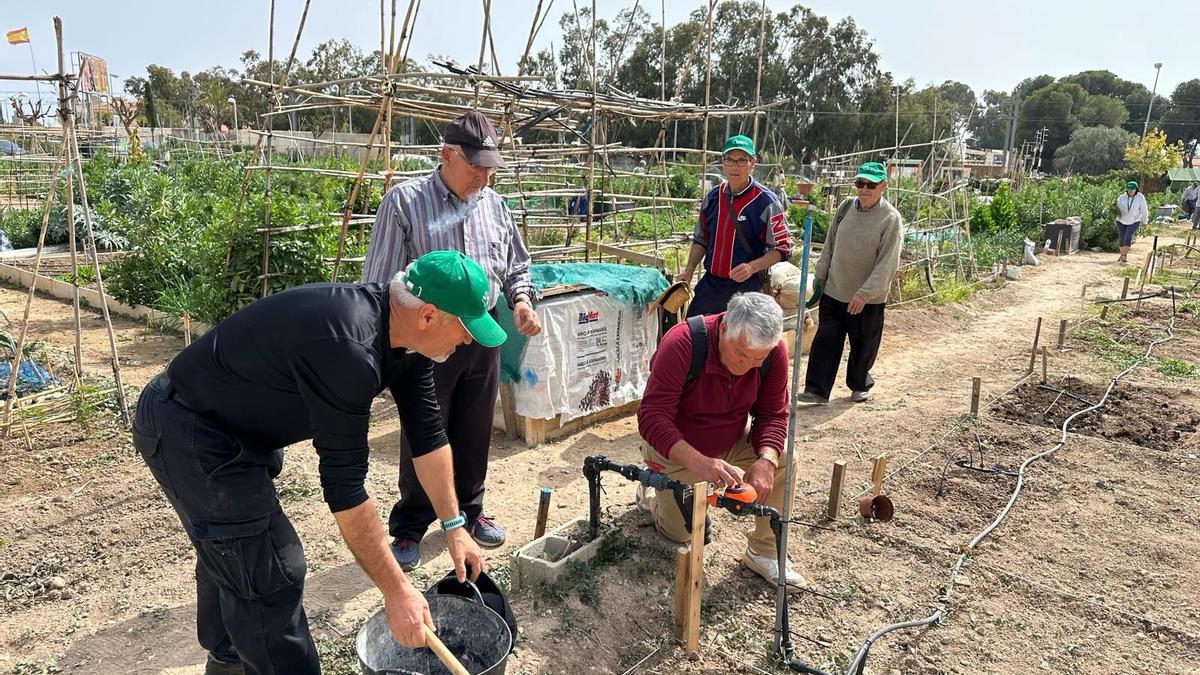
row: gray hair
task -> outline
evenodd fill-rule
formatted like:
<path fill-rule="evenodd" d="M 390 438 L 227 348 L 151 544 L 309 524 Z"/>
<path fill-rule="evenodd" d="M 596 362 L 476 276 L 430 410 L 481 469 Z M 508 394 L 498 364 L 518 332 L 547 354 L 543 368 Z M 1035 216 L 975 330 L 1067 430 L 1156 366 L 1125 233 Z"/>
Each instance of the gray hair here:
<path fill-rule="evenodd" d="M 731 336 L 745 338 L 749 347 L 756 350 L 773 348 L 782 339 L 783 329 L 783 313 L 781 307 L 770 297 L 762 293 L 754 292 L 736 293 L 730 300 L 724 317 L 724 321 Z"/>
<path fill-rule="evenodd" d="M 396 273 L 388 285 L 388 290 L 390 299 L 403 309 L 416 309 L 426 304 L 425 302 L 413 294 L 409 291 L 405 277 L 407 269 Z"/>

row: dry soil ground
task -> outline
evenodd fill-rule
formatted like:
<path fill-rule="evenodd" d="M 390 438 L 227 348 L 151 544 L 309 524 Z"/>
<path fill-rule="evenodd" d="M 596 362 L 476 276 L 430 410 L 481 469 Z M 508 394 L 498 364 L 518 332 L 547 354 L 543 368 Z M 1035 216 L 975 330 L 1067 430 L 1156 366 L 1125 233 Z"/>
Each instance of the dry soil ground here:
<path fill-rule="evenodd" d="M 1083 253 L 1024 270 L 1020 280 L 959 305 L 889 311 L 873 401 L 853 406 L 841 390 L 831 405 L 799 411 L 795 516 L 823 527 L 792 526 L 790 555 L 814 589 L 788 601 L 798 655 L 824 669 L 844 669 L 867 635 L 885 624 L 928 616 L 944 605 L 947 614 L 938 626 L 889 634 L 873 646 L 866 673 L 1200 673 L 1200 593 L 1193 582 L 1200 553 L 1200 464 L 1198 380 L 1186 377 L 1186 364 L 1197 362 L 1200 324 L 1191 316 L 1178 319 L 1174 338 L 1117 384 L 1106 408 L 1081 419 L 1062 450 L 1028 468 L 1023 490 L 1006 520 L 975 550 L 961 577 L 949 578 L 957 556 L 1009 500 L 1021 461 L 1056 444 L 1061 419 L 1101 397 L 1111 377 L 1165 333 L 1171 302 L 1148 300 L 1139 312 L 1112 310 L 1103 324 L 1079 299 L 1085 283 L 1089 298 L 1117 296 L 1122 282 L 1111 254 Z M 200 673 L 204 655 L 194 641 L 193 555 L 176 519 L 127 441 L 101 410 L 84 426 L 62 423 L 7 440 L 0 454 L 0 672 Z M 608 477 L 604 517 L 622 527 L 597 566 L 579 570 L 560 588 L 524 591 L 511 596 L 523 629 L 508 673 L 673 673 L 784 672 L 767 655 L 774 615 L 772 591 L 737 564 L 748 523 L 725 513 L 714 515 L 715 542 L 706 549 L 701 658 L 690 662 L 670 640 L 674 556 L 632 505 L 632 486 Z M 314 452 L 303 444 L 291 449 L 278 485 L 285 510 L 298 526 L 309 560 L 306 603 L 327 673 L 354 673 L 352 634 L 379 603 L 379 595 L 353 562 L 319 496 Z M 579 469 L 585 456 L 599 453 L 627 463 L 638 460 L 635 420 L 628 416 L 533 449 L 494 436 L 487 508 L 508 529 L 509 543 L 488 557 L 502 579 L 508 553 L 531 538 L 539 486 L 554 488 L 551 526 L 586 513 L 586 488 Z M 132 321 L 117 321 L 117 336 L 127 383 L 142 386 L 182 347 L 180 340 Z M 395 497 L 397 431 L 394 416 L 382 405 L 373 428 L 370 490 L 384 505 Z M 890 523 L 865 523 L 856 515 L 852 497 L 867 487 L 870 459 L 881 452 L 892 457 L 885 489 L 898 506 Z M 31 320 L 33 335 L 59 350 L 71 350 L 72 324 L 68 305 L 38 297 Z M 1041 373 L 1009 392 L 1029 366 L 1029 347 L 1037 317 L 1044 317 L 1043 344 L 1051 344 L 1048 385 L 1071 396 L 1036 387 Z M 87 316 L 83 346 L 87 368 L 104 375 L 107 338 L 98 316 Z M 843 517 L 824 520 L 830 467 L 839 458 L 849 465 Z M 423 584 L 447 565 L 442 536 L 431 533 L 422 545 L 427 563 L 415 576 Z M 966 418 L 971 376 L 983 377 L 984 408 L 977 420 Z M 25 294 L 0 288 L 0 308 L 16 322 Z M 1064 350 L 1054 349 L 1061 317 L 1074 322 Z"/>

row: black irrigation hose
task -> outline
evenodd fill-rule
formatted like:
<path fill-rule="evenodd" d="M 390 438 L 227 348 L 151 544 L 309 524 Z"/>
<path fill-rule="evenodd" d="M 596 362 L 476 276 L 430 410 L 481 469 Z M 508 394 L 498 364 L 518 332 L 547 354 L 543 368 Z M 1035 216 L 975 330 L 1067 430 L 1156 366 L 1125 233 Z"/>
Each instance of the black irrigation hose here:
<path fill-rule="evenodd" d="M 1130 296 L 1123 298 L 1100 300 L 1094 300 L 1095 304 L 1102 304 L 1100 305 L 1128 302 L 1132 302 L 1159 297 L 1165 297 L 1173 293 L 1175 287 L 1167 287 L 1157 292 L 1138 296 Z"/>
<path fill-rule="evenodd" d="M 1174 338 L 1175 306 L 1175 289 L 1171 288 L 1155 295 L 1163 295 L 1169 290 L 1172 301 L 1172 314 L 1167 329 L 1167 337 L 1153 341 L 1147 347 L 1146 352 L 1129 366 L 1112 377 L 1102 397 L 1098 402 L 1067 417 L 1062 423 L 1060 440 L 1050 449 L 1026 458 L 1016 473 L 1017 483 L 1008 502 L 995 519 L 968 544 L 960 555 L 952 571 L 951 580 L 957 578 L 968 558 L 968 554 L 1000 525 L 1014 505 L 1024 485 L 1025 470 L 1036 461 L 1053 454 L 1066 445 L 1069 428 L 1076 418 L 1100 408 L 1104 405 L 1118 381 L 1147 360 L 1155 347 Z M 872 633 L 865 641 L 846 670 L 846 675 L 862 675 L 869 651 L 874 642 L 888 633 L 896 630 L 926 626 L 939 622 L 946 614 L 946 605 L 949 601 L 951 583 L 940 599 L 941 604 L 935 612 L 926 618 L 887 625 Z"/>
<path fill-rule="evenodd" d="M 1044 384 L 1039 384 L 1035 387 L 1059 394 L 1060 396 L 1064 395 L 1079 401 L 1089 406 L 1094 405 L 1094 403 L 1066 390 L 1059 390 Z"/>
<path fill-rule="evenodd" d="M 991 467 L 978 466 L 974 466 L 970 460 L 960 459 L 953 463 L 961 468 L 973 471 L 995 475 L 1002 475 L 1015 477 L 1019 474 L 1005 469 L 999 465 L 995 465 Z"/>

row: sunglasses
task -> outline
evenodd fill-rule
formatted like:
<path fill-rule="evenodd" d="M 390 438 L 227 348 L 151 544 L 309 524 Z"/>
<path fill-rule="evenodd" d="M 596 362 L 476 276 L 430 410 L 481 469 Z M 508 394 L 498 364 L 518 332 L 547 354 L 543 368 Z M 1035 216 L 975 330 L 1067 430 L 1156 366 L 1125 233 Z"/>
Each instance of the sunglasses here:
<path fill-rule="evenodd" d="M 859 189 L 867 188 L 868 189 L 876 189 L 879 185 L 879 183 L 862 180 L 856 180 L 854 183 L 855 187 Z"/>

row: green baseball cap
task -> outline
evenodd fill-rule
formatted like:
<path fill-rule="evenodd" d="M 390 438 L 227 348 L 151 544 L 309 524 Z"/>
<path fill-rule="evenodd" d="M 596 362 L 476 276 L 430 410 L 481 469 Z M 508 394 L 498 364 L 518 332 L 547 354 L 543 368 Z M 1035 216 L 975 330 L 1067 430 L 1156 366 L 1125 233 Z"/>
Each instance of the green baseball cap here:
<path fill-rule="evenodd" d="M 474 341 L 485 347 L 495 347 L 505 343 L 507 335 L 488 311 L 487 298 L 489 286 L 485 272 L 477 263 L 460 252 L 452 250 L 438 250 L 426 254 L 411 263 L 404 273 L 406 288 L 416 297 L 451 315 L 458 317 Z"/>
<path fill-rule="evenodd" d="M 736 135 L 727 139 L 721 154 L 725 155 L 734 150 L 740 150 L 746 153 L 752 158 L 756 156 L 756 152 L 753 141 L 748 137 L 744 135 Z"/>
<path fill-rule="evenodd" d="M 868 162 L 861 165 L 859 170 L 854 179 L 862 178 L 873 183 L 881 183 L 886 181 L 888 177 L 883 164 L 876 162 Z"/>
<path fill-rule="evenodd" d="M 1127 190 L 1137 190 L 1139 186 L 1136 181 L 1130 181 L 1126 183 L 1125 188 Z"/>

